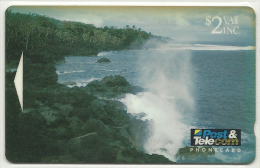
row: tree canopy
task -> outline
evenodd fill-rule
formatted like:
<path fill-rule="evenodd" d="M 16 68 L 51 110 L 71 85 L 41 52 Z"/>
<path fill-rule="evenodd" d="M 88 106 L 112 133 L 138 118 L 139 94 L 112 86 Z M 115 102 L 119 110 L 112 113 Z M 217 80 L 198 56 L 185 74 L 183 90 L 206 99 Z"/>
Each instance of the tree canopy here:
<path fill-rule="evenodd" d="M 120 28 L 118 29 L 112 26 L 110 27 L 106 26 L 102 28 L 95 27 L 94 25 L 77 22 L 67 21 L 62 21 L 52 18 L 35 14 L 28 14 L 16 13 L 10 10 L 6 10 L 6 64 L 18 63 L 22 52 L 26 53 L 26 55 L 32 62 L 39 63 L 54 63 L 63 60 L 65 55 L 76 55 L 89 56 L 96 55 L 102 51 L 121 50 L 125 49 L 140 48 L 143 43 L 148 39 L 154 35 L 141 30 L 141 28 L 137 29 L 134 24 L 132 28 L 128 25 L 124 28 Z"/>

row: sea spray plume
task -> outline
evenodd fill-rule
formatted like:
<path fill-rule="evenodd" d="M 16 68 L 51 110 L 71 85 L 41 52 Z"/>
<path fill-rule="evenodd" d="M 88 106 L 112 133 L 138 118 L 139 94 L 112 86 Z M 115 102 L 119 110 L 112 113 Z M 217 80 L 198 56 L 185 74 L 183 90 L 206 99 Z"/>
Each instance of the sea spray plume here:
<path fill-rule="evenodd" d="M 139 68 L 140 82 L 148 91 L 135 95 L 129 94 L 121 101 L 127 105 L 128 113 L 137 114 L 142 112 L 146 114 L 142 119 L 147 119 L 152 121 L 153 127 L 152 134 L 144 145 L 144 149 L 149 153 L 153 153 L 162 154 L 171 160 L 175 161 L 174 157 L 178 150 L 183 144 L 184 133 L 190 130 L 188 126 L 189 122 L 185 117 L 187 116 L 192 117 L 194 109 L 194 101 L 192 95 L 192 91 L 193 73 L 190 59 L 191 57 L 189 51 L 180 51 L 176 52 L 172 50 L 163 50 L 164 45 L 158 45 L 158 47 L 154 50 L 142 53 L 139 57 Z M 144 53 L 149 53 L 149 55 L 144 55 Z"/>

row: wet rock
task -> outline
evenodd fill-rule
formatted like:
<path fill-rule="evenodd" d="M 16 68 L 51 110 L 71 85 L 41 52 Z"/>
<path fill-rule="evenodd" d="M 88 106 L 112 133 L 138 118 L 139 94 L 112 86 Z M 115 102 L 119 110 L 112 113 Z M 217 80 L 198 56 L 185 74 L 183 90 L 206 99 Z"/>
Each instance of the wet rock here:
<path fill-rule="evenodd" d="M 72 117 L 76 117 L 82 121 L 82 122 L 86 122 L 89 118 L 90 116 L 90 112 L 86 109 L 88 108 L 80 107 L 74 107 L 72 112 L 71 112 L 69 116 Z"/>
<path fill-rule="evenodd" d="M 195 158 L 198 156 L 206 157 L 210 155 L 214 155 L 215 154 L 215 150 L 211 147 L 200 147 L 194 146 L 196 147 L 191 147 L 185 146 L 187 147 L 181 148 L 179 149 L 176 155 L 178 157 L 182 157 Z"/>
<path fill-rule="evenodd" d="M 23 113 L 29 113 L 35 110 L 32 108 L 24 108 L 22 112 Z"/>
<path fill-rule="evenodd" d="M 142 147 L 147 135 L 146 131 L 149 124 L 132 116 L 127 113 L 125 105 L 121 102 L 107 99 L 117 97 L 126 93 L 138 93 L 143 88 L 131 86 L 124 77 L 117 75 L 115 76 L 109 76 L 104 78 L 100 81 L 94 81 L 88 84 L 87 87 L 80 87 L 69 88 L 61 84 L 47 88 L 41 92 L 37 91 L 37 94 L 44 95 L 41 97 L 37 96 L 37 112 L 33 114 L 34 108 L 28 109 L 26 114 L 20 114 L 23 116 L 19 122 L 21 137 L 25 135 L 31 135 L 19 139 L 25 144 L 26 148 L 22 148 L 22 151 L 30 150 L 30 157 L 36 156 L 41 162 L 52 163 L 172 163 L 163 156 L 145 154 Z M 139 118 L 143 118 L 143 114 L 140 114 Z M 29 120 L 30 124 L 25 125 Z M 32 124 L 33 128 L 28 128 Z"/>
<path fill-rule="evenodd" d="M 161 155 L 154 154 L 150 155 L 145 153 L 141 151 L 136 150 L 135 148 L 127 147 L 120 147 L 120 149 L 118 151 L 117 158 L 116 162 L 119 163 L 153 163 L 173 163 L 173 162 Z"/>
<path fill-rule="evenodd" d="M 80 134 L 83 135 L 88 134 L 86 133 L 97 132 L 104 135 L 111 136 L 112 136 L 112 135 L 114 131 L 111 129 L 101 121 L 94 118 L 91 118 L 82 126 Z"/>
<path fill-rule="evenodd" d="M 60 114 L 66 116 L 68 116 L 73 109 L 73 107 L 69 104 L 63 104 L 55 103 L 54 106 L 55 107 L 58 109 L 59 113 Z"/>
<path fill-rule="evenodd" d="M 141 119 L 146 116 L 147 116 L 147 114 L 143 112 L 140 113 L 132 114 L 135 118 L 140 119 Z"/>
<path fill-rule="evenodd" d="M 58 111 L 54 110 L 47 106 L 41 106 L 39 110 L 40 114 L 46 119 L 48 125 L 49 125 L 57 119 L 58 117 L 57 118 Z"/>
<path fill-rule="evenodd" d="M 99 81 L 97 80 L 95 80 L 87 84 L 88 87 L 96 87 L 100 86 L 99 83 Z"/>
<path fill-rule="evenodd" d="M 90 132 L 92 133 L 85 134 L 85 135 L 74 138 L 71 139 L 68 143 L 68 149 L 70 154 L 74 156 L 80 160 L 84 160 L 84 158 L 86 162 L 97 162 L 98 160 L 98 156 L 96 155 L 95 148 L 97 148 L 99 144 L 98 141 L 97 132 Z"/>
<path fill-rule="evenodd" d="M 136 94 L 139 92 L 143 92 L 145 89 L 139 86 L 131 86 L 131 91 L 130 89 L 129 93 Z"/>
<path fill-rule="evenodd" d="M 46 118 L 39 113 L 39 112 L 35 110 L 28 113 L 20 113 L 18 121 L 20 131 L 24 131 L 26 132 L 30 130 L 32 130 L 31 132 L 33 135 L 36 131 L 38 135 L 39 134 L 46 131 L 47 123 Z"/>
<path fill-rule="evenodd" d="M 129 118 L 127 114 L 126 107 L 124 104 L 118 101 L 107 101 L 106 107 L 105 105 L 104 108 L 107 113 L 112 121 L 118 126 L 123 126 L 129 123 Z"/>
<path fill-rule="evenodd" d="M 104 106 L 107 104 L 103 101 L 99 100 L 95 100 L 93 101 L 92 101 L 90 106 L 89 106 L 87 110 L 92 117 L 97 118 L 107 116 L 107 114 L 105 110 L 104 111 Z"/>
<path fill-rule="evenodd" d="M 68 154 L 64 154 L 66 155 L 56 156 L 49 156 L 42 159 L 42 162 L 45 163 L 80 163 L 77 158 L 72 155 Z"/>
<path fill-rule="evenodd" d="M 73 99 L 73 103 L 71 104 L 75 107 L 82 107 L 86 108 L 90 106 L 92 101 L 98 98 L 92 95 L 94 94 L 89 94 L 84 91 L 84 89 L 76 87 L 74 88 L 72 88 L 70 94 L 66 96 L 71 96 Z"/>
<path fill-rule="evenodd" d="M 103 78 L 100 82 L 100 84 L 106 86 L 106 87 L 110 87 L 121 86 L 121 87 L 130 86 L 129 82 L 123 77 L 119 75 L 114 75 L 116 76 L 108 76 Z"/>
<path fill-rule="evenodd" d="M 105 77 L 100 81 L 96 80 L 89 83 L 84 89 L 88 92 L 98 97 L 113 98 L 120 98 L 124 96 L 127 92 L 128 93 L 136 94 L 145 90 L 141 87 L 137 86 L 131 86 L 124 77 L 117 75 L 113 76 L 109 76 Z"/>
<path fill-rule="evenodd" d="M 134 118 L 132 118 L 130 122 L 129 129 L 129 131 L 132 136 L 134 140 L 132 143 L 136 146 L 137 149 L 142 150 L 144 145 L 152 134 L 153 130 L 152 132 L 153 127 L 152 126 L 152 122 L 148 120 L 143 121 L 143 120 L 138 119 Z"/>
<path fill-rule="evenodd" d="M 118 149 L 118 143 L 117 143 L 109 138 L 108 138 L 101 133 L 93 132 L 71 139 L 68 143 L 69 153 L 72 155 L 77 157 L 80 162 L 89 163 L 115 163 L 116 158 Z"/>
<path fill-rule="evenodd" d="M 56 128 L 60 126 L 67 127 L 69 124 L 69 120 L 68 122 L 67 117 L 63 116 L 64 115 L 60 115 L 59 113 L 54 115 L 56 116 L 56 119 L 48 125 L 50 126 L 48 127 L 52 128 Z"/>
<path fill-rule="evenodd" d="M 97 63 L 110 63 L 111 61 L 107 58 L 102 58 L 98 60 Z"/>
<path fill-rule="evenodd" d="M 67 119 L 70 120 L 69 128 L 71 129 L 74 134 L 78 134 L 80 132 L 81 128 L 84 124 L 79 118 L 74 116 L 74 117 Z"/>
<path fill-rule="evenodd" d="M 127 150 L 123 147 L 121 147 L 118 151 L 116 162 L 119 163 L 144 163 L 146 162 L 140 159 L 136 158 L 133 157 L 134 154 L 129 151 L 131 150 Z"/>
<path fill-rule="evenodd" d="M 57 156 L 61 155 L 65 153 L 67 153 L 68 149 L 67 151 L 67 140 L 62 140 L 64 139 L 59 140 L 48 137 L 46 137 L 46 140 L 45 138 L 42 144 L 41 142 L 42 147 L 40 148 L 42 153 L 43 152 L 44 152 L 46 157 L 46 153 L 47 155 L 48 156 Z"/>
<path fill-rule="evenodd" d="M 128 127 L 126 124 L 126 126 L 112 127 L 115 131 L 116 130 L 119 135 L 125 138 L 130 142 L 132 143 L 134 141 L 133 137 L 132 137 Z"/>
<path fill-rule="evenodd" d="M 49 135 L 50 136 L 53 138 L 58 139 L 68 139 L 72 138 L 74 134 L 73 133 L 70 129 L 69 129 L 64 126 L 60 125 L 56 128 L 50 128 L 49 131 L 50 132 Z"/>
<path fill-rule="evenodd" d="M 169 163 L 167 164 L 171 163 L 175 163 L 171 161 L 167 158 L 162 155 L 155 154 L 149 155 L 149 156 L 148 158 L 148 154 L 144 154 L 146 155 L 145 159 L 146 157 L 146 163 L 151 163 L 149 164 L 158 163 L 162 164 L 161 163 L 165 164 Z"/>
<path fill-rule="evenodd" d="M 46 121 L 43 116 L 36 111 L 28 113 L 20 113 L 20 114 L 17 121 L 16 130 L 17 131 L 12 134 L 15 134 L 16 141 L 13 140 L 15 139 L 10 139 L 5 143 L 15 142 L 14 147 L 16 147 L 16 149 L 14 155 L 18 158 L 14 158 L 9 161 L 16 162 L 27 162 L 31 163 L 40 162 L 39 158 L 40 158 L 45 155 L 45 151 L 44 151 L 48 146 L 48 144 L 46 140 L 47 139 L 45 135 L 48 130 L 47 129 L 47 125 Z M 52 151 L 47 151 L 51 153 L 52 155 Z"/>

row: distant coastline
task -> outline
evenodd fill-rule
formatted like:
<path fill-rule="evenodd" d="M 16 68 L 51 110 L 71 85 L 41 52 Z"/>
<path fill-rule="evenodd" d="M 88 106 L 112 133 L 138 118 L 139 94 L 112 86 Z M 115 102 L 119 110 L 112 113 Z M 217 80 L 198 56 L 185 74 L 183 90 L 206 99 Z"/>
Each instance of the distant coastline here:
<path fill-rule="evenodd" d="M 142 121 L 127 113 L 122 103 L 115 100 L 105 100 L 98 98 L 101 96 L 109 99 L 119 97 L 127 93 L 136 94 L 144 89 L 140 87 L 130 85 L 123 76 L 108 76 L 99 81 L 95 80 L 84 87 L 69 88 L 65 85 L 73 83 L 59 84 L 55 64 L 65 63 L 64 55 L 74 55 L 95 56 L 102 51 L 116 51 L 140 48 L 150 38 L 161 41 L 168 38 L 158 37 L 134 27 L 127 26 L 122 29 L 116 29 L 112 27 L 97 28 L 93 25 L 76 22 L 68 22 L 33 14 L 26 14 L 16 13 L 6 10 L 6 70 L 5 74 L 6 102 L 6 109 L 5 113 L 6 119 L 6 158 L 12 163 L 174 163 L 161 155 L 145 153 L 142 146 L 142 140 L 138 138 L 147 136 L 149 123 Z M 15 71 L 21 56 L 22 51 L 24 56 L 23 90 L 24 102 L 23 100 L 24 111 L 21 110 L 14 84 Z"/>

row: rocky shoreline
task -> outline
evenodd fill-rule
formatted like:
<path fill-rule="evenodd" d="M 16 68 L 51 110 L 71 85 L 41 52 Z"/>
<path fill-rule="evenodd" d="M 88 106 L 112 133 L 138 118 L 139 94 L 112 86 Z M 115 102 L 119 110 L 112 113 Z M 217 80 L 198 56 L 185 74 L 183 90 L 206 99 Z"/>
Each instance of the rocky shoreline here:
<path fill-rule="evenodd" d="M 135 86 L 131 86 L 123 76 L 108 76 L 99 81 L 93 81 L 84 87 L 76 87 L 70 88 L 65 85 L 58 84 L 56 70 L 53 64 L 47 65 L 39 65 L 27 63 L 24 69 L 24 111 L 21 110 L 13 83 L 15 72 L 6 72 L 6 157 L 10 162 L 19 163 L 141 163 L 174 163 L 161 155 L 144 153 L 143 145 L 151 133 L 149 120 L 143 121 L 128 113 L 124 104 L 112 98 L 118 98 L 122 97 L 127 93 L 137 94 L 145 89 Z"/>

